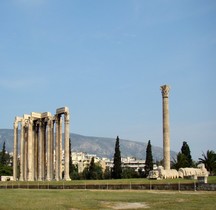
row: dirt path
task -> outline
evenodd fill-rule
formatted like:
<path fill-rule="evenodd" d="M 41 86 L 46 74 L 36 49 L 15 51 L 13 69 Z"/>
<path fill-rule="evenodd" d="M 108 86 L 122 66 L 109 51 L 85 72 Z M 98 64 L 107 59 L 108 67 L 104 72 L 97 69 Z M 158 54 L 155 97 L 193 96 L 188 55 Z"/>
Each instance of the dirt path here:
<path fill-rule="evenodd" d="M 127 202 L 102 202 L 102 205 L 109 208 L 116 210 L 131 209 L 147 208 L 149 208 L 149 207 L 146 203 L 142 202 L 131 202 L 133 203 Z"/>

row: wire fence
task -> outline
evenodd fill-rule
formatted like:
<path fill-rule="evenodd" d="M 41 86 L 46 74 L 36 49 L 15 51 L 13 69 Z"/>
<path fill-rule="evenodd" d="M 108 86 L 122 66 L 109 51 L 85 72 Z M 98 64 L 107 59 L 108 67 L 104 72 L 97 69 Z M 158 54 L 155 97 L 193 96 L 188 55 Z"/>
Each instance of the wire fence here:
<path fill-rule="evenodd" d="M 201 184 L 196 182 L 192 183 L 182 183 L 180 182 L 176 183 L 156 184 L 149 181 L 149 183 L 141 184 L 135 184 L 130 182 L 125 184 L 111 184 L 107 182 L 106 184 L 91 184 L 87 183 L 79 184 L 70 184 L 66 182 L 57 183 L 53 183 L 33 182 L 24 182 L 26 183 L 18 182 L 9 182 L 1 183 L 0 188 L 1 189 L 27 189 L 50 190 L 54 189 L 59 190 L 69 189 L 73 190 L 77 189 L 82 190 L 164 190 L 185 191 L 194 191 L 201 190 L 216 191 L 216 184 Z"/>

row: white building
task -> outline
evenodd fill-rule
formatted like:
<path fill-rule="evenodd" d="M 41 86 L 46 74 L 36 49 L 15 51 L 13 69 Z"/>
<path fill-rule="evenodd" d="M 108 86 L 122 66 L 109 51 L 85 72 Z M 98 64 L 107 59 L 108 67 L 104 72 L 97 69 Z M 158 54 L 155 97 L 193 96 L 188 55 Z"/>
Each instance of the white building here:
<path fill-rule="evenodd" d="M 84 169 L 88 166 L 89 166 L 90 163 L 92 158 L 94 157 L 94 161 L 95 163 L 99 163 L 102 167 L 103 171 L 104 171 L 106 167 L 105 162 L 94 154 L 89 154 L 82 152 L 72 152 L 72 162 L 73 164 L 78 166 L 78 173 L 82 173 Z"/>
<path fill-rule="evenodd" d="M 139 169 L 144 170 L 145 164 L 145 160 L 143 160 L 137 159 L 133 157 L 125 157 L 127 158 L 122 158 L 122 165 L 123 169 L 125 167 L 129 167 L 135 169 L 135 171 L 138 171 Z"/>

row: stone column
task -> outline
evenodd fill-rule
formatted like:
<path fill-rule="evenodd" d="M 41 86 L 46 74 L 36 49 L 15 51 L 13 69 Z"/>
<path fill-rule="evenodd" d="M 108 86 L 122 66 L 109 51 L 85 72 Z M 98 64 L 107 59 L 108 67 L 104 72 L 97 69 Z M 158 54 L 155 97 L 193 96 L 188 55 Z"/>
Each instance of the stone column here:
<path fill-rule="evenodd" d="M 54 167 L 55 169 L 54 164 L 54 127 L 55 121 L 52 117 L 51 126 L 51 180 L 55 179 L 54 178 Z"/>
<path fill-rule="evenodd" d="M 25 127 L 24 131 L 25 129 L 24 136 L 24 140 L 25 138 L 24 143 L 25 141 L 24 145 L 25 149 L 24 150 L 24 180 L 27 181 L 28 175 L 28 131 L 27 120 L 25 120 Z"/>
<path fill-rule="evenodd" d="M 49 182 L 52 178 L 51 177 L 51 170 L 52 160 L 51 162 L 52 157 L 51 142 L 52 130 L 51 128 L 52 122 L 50 118 L 48 118 L 47 125 L 47 179 Z"/>
<path fill-rule="evenodd" d="M 65 146 L 64 151 L 64 180 L 68 181 L 71 180 L 69 174 L 69 157 L 70 159 L 69 154 L 69 112 L 66 112 L 64 116 L 64 130 L 65 128 L 64 132 L 65 136 L 64 142 Z"/>
<path fill-rule="evenodd" d="M 162 97 L 163 103 L 162 102 L 163 110 L 163 148 L 164 164 L 164 168 L 165 170 L 169 170 L 170 168 L 170 134 L 169 117 L 169 103 L 168 99 L 170 88 L 168 85 L 165 85 L 161 86 Z"/>
<path fill-rule="evenodd" d="M 21 120 L 21 124 L 20 139 L 20 181 L 24 181 L 24 150 L 25 152 L 24 148 L 25 150 L 24 144 L 25 146 L 24 141 L 25 141 L 24 138 L 24 127 L 25 123 L 24 125 L 24 120 Z"/>
<path fill-rule="evenodd" d="M 44 181 L 46 178 L 46 149 L 47 137 L 46 132 L 47 132 L 46 128 L 47 126 L 47 122 L 44 121 L 43 124 L 43 130 L 44 128 L 43 137 L 43 153 L 42 168 L 42 175 Z"/>
<path fill-rule="evenodd" d="M 17 179 L 17 162 L 18 146 L 18 123 L 16 119 L 15 118 L 14 127 L 14 146 L 13 161 L 13 178 L 15 182 Z"/>
<path fill-rule="evenodd" d="M 60 115 L 59 126 L 59 177 L 61 181 L 62 178 L 62 118 Z"/>
<path fill-rule="evenodd" d="M 55 177 L 56 181 L 59 181 L 59 177 L 60 179 L 59 174 L 59 152 L 60 154 L 59 149 L 60 149 L 59 138 L 59 120 L 60 120 L 58 115 L 56 115 L 56 130 L 55 145 Z"/>
<path fill-rule="evenodd" d="M 34 179 L 37 180 L 38 180 L 38 128 L 37 121 L 34 126 Z"/>
<path fill-rule="evenodd" d="M 44 133 L 43 124 L 41 120 L 39 123 L 39 144 L 38 146 L 40 147 L 38 148 L 39 150 L 38 166 L 38 170 L 39 168 L 38 175 L 38 180 L 41 181 L 43 180 L 43 174 L 42 170 L 43 164 L 42 165 L 43 155 L 43 131 Z"/>
<path fill-rule="evenodd" d="M 34 181 L 34 139 L 32 134 L 33 132 L 33 121 L 30 117 L 29 119 L 28 122 L 28 172 L 27 170 L 28 174 L 28 181 Z"/>

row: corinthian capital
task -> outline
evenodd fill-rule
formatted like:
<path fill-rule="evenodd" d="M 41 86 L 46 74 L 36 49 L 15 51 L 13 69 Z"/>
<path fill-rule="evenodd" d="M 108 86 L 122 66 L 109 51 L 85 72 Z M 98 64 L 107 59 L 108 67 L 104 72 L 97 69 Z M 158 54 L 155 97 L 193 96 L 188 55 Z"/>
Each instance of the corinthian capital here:
<path fill-rule="evenodd" d="M 162 97 L 164 98 L 168 98 L 170 89 L 171 88 L 167 85 L 162 85 L 164 86 L 161 86 Z"/>

